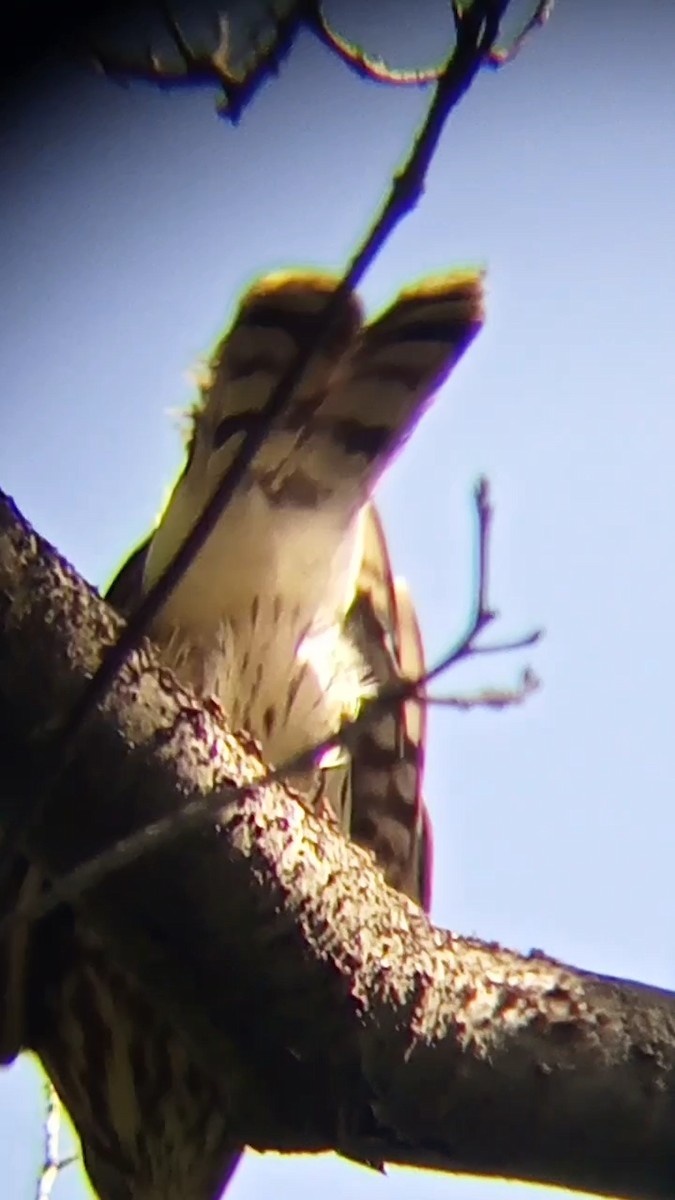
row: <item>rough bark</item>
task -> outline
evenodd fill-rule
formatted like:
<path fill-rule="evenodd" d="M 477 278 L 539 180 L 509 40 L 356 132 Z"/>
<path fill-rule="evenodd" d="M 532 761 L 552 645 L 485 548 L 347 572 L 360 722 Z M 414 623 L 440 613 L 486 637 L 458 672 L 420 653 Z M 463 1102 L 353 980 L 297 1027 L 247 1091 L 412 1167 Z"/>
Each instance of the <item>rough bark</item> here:
<path fill-rule="evenodd" d="M 290 792 L 278 786 L 235 792 L 232 785 L 250 785 L 262 770 L 253 745 L 228 733 L 218 709 L 199 706 L 162 666 L 147 643 L 124 667 L 105 702 L 94 712 L 68 765 L 24 840 L 25 850 L 55 878 L 131 831 L 176 812 L 190 798 L 219 795 L 216 815 L 111 874 L 78 902 L 119 963 L 130 970 L 189 1041 L 197 1060 L 226 1081 L 241 1141 L 260 1149 L 337 1152 L 367 1162 L 389 1161 L 454 1172 L 504 1176 L 625 1197 L 671 1197 L 675 1188 L 675 996 L 639 984 L 597 977 L 538 955 L 529 957 L 433 928 L 413 903 L 387 889 L 368 857 L 305 811 Z M 10 501 L 0 502 L 0 821 L 5 827 L 14 809 L 44 792 L 53 766 L 59 723 L 121 626 L 118 618 L 23 521 Z"/>

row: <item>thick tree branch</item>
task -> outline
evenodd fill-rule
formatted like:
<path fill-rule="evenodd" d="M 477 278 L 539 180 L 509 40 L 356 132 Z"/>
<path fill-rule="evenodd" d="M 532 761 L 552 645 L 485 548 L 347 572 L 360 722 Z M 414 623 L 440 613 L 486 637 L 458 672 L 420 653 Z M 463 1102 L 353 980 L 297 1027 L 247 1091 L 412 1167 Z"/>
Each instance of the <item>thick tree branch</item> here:
<path fill-rule="evenodd" d="M 119 962 L 143 983 L 153 1002 L 180 1028 L 198 1061 L 217 1079 L 241 1143 L 290 1150 L 332 1149 L 363 1161 L 386 1161 L 490 1175 L 503 1175 L 625 1197 L 670 1197 L 675 1187 L 675 997 L 653 988 L 590 976 L 537 955 L 527 957 L 431 928 L 417 906 L 387 889 L 367 856 L 310 816 L 283 788 L 252 788 L 261 768 L 252 747 L 226 734 L 216 712 L 200 708 L 161 666 L 147 642 L 128 662 L 89 724 L 88 731 L 27 844 L 29 854 L 54 876 L 102 850 L 121 835 L 179 809 L 187 798 L 223 791 L 218 817 L 112 876 L 81 900 L 81 911 Z M 120 622 L 4 502 L 0 507 L 0 710 L 3 728 L 0 821 L 6 823 L 12 800 L 22 804 L 50 773 L 50 731 L 116 634 Z"/>

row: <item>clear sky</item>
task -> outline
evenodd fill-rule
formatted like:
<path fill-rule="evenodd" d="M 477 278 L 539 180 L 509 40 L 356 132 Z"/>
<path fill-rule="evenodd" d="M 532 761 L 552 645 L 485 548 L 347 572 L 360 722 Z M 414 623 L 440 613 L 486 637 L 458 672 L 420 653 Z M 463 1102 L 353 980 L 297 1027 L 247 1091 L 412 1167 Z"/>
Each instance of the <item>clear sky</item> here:
<path fill-rule="evenodd" d="M 431 711 L 426 791 L 435 826 L 434 919 L 442 925 L 527 951 L 534 946 L 582 967 L 675 988 L 671 877 L 675 820 L 672 780 L 675 573 L 672 552 L 672 480 L 675 449 L 673 330 L 675 240 L 675 9 L 666 1 L 560 0 L 553 19 L 506 71 L 484 74 L 447 125 L 422 201 L 386 248 L 361 289 L 372 312 L 417 277 L 465 263 L 487 267 L 488 324 L 380 489 L 397 571 L 409 578 L 432 659 L 463 629 L 472 578 L 471 488 L 480 472 L 489 475 L 496 505 L 490 596 L 503 617 L 493 636 L 511 637 L 545 625 L 546 641 L 528 654 L 486 658 L 447 681 L 447 687 L 511 684 L 529 662 L 544 686 L 524 707 L 503 713 Z M 264 271 L 299 264 L 341 269 L 365 230 L 429 100 L 425 92 L 385 90 L 359 81 L 305 35 L 280 73 L 259 95 L 236 130 L 217 119 L 209 92 L 162 94 L 141 86 L 125 90 L 99 77 L 53 70 L 1 119 L 5 181 L 0 199 L 0 238 L 5 300 L 1 331 L 0 483 L 34 524 L 93 582 L 101 585 L 150 524 L 181 463 L 182 445 L 174 415 L 192 400 L 187 373 L 225 326 L 242 286 Z M 330 1196 L 521 1199 L 524 1186 L 392 1170 L 387 1180 L 334 1158 L 287 1160 L 249 1155 L 231 1188 L 232 1198 Z M 337 27 L 363 37 L 370 51 L 410 66 L 438 57 L 450 19 L 443 0 L 412 5 L 381 0 L 357 26 L 355 6 L 331 4 Z M 23 1061 L 0 1077 L 0 1157 L 12 1197 L 29 1200 L 41 1152 L 41 1095 L 36 1069 Z M 76 1166 L 60 1177 L 53 1200 L 80 1200 L 88 1193 Z"/>

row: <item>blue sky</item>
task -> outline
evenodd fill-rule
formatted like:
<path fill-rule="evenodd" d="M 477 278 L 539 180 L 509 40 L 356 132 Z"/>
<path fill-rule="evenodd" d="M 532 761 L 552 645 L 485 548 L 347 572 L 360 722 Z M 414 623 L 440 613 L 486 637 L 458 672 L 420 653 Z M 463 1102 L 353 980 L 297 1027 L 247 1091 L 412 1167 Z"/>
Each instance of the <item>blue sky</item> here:
<path fill-rule="evenodd" d="M 431 711 L 426 791 L 435 826 L 434 918 L 442 925 L 527 951 L 534 946 L 580 966 L 675 989 L 670 872 L 675 825 L 671 753 L 675 642 L 671 496 L 675 437 L 673 342 L 675 139 L 675 10 L 663 0 L 613 4 L 561 0 L 550 24 L 506 71 L 484 74 L 448 123 L 421 203 L 389 243 L 361 288 L 371 312 L 418 276 L 464 264 L 488 269 L 487 326 L 383 483 L 380 498 L 397 569 L 411 583 L 432 660 L 463 630 L 473 571 L 471 488 L 481 472 L 490 476 L 495 508 L 490 597 L 502 616 L 493 636 L 513 637 L 542 624 L 547 638 L 528 654 L 482 659 L 446 681 L 450 688 L 511 684 L 529 662 L 544 686 L 524 707 L 501 713 Z M 242 287 L 263 271 L 296 264 L 341 269 L 364 232 L 428 102 L 426 93 L 366 87 L 305 36 L 276 80 L 266 86 L 235 130 L 217 119 L 209 92 L 166 94 L 54 69 L 34 81 L 19 107 L 1 113 L 6 182 L 0 197 L 0 239 L 7 301 L 1 329 L 0 483 L 28 517 L 90 581 L 102 585 L 151 522 L 182 461 L 176 414 L 192 400 L 187 373 L 225 327 Z M 290 1160 L 249 1155 L 231 1189 L 233 1199 L 341 1194 L 452 1200 L 525 1196 L 521 1185 L 391 1171 L 387 1180 L 333 1158 Z M 402 66 L 436 58 L 449 17 L 441 0 L 411 6 L 382 0 L 358 28 L 354 9 L 334 3 L 335 22 Z M 36 1069 L 23 1061 L 0 1077 L 0 1156 L 16 1197 L 32 1197 L 41 1148 L 41 1096 Z M 88 1193 L 76 1167 L 61 1176 L 53 1200 L 79 1200 Z"/>

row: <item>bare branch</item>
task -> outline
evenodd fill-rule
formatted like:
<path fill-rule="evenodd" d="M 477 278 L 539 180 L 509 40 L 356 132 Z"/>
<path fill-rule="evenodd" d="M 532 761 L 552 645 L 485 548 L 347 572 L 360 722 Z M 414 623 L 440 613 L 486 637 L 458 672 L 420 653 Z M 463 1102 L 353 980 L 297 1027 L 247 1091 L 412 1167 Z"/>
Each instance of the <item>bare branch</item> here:
<path fill-rule="evenodd" d="M 535 30 L 542 28 L 550 19 L 554 11 L 555 0 L 538 0 L 535 11 L 519 32 L 515 36 L 510 46 L 494 48 L 488 56 L 486 64 L 495 69 L 499 69 L 512 62 L 522 49 L 524 44 Z"/>
<path fill-rule="evenodd" d="M 398 86 L 426 86 L 439 80 L 444 68 L 444 63 L 416 69 L 399 69 L 391 67 L 381 58 L 369 55 L 360 47 L 352 43 L 332 28 L 323 13 L 320 2 L 306 4 L 305 23 L 320 41 L 339 57 L 346 66 L 362 79 L 377 83 Z"/>
<path fill-rule="evenodd" d="M 194 50 L 184 35 L 167 2 L 163 0 L 161 7 L 165 24 L 177 56 L 176 64 L 172 65 L 148 47 L 144 57 L 138 61 L 110 51 L 96 50 L 92 55 L 94 65 L 102 72 L 121 83 L 144 82 L 164 90 L 209 88 L 218 87 L 222 94 L 217 110 L 233 124 L 237 124 L 246 106 L 269 76 L 277 74 L 283 62 L 290 52 L 299 29 L 302 25 L 305 0 L 299 0 L 281 14 L 276 14 L 273 32 L 265 38 L 263 29 L 250 31 L 253 48 L 250 61 L 238 70 L 232 65 L 230 53 L 229 23 L 226 16 L 219 15 L 214 46 L 211 50 Z"/>
<path fill-rule="evenodd" d="M 531 647 L 541 639 L 542 631 L 536 630 L 516 640 L 495 644 L 489 647 L 479 646 L 476 643 L 483 630 L 498 617 L 497 611 L 492 609 L 488 601 L 490 544 L 490 539 L 493 511 L 490 501 L 489 484 L 486 478 L 480 478 L 474 491 L 478 531 L 478 568 L 476 578 L 476 593 L 473 605 L 473 612 L 468 628 L 460 641 L 427 672 L 423 682 L 427 683 L 438 677 L 463 660 L 487 653 L 498 653 Z"/>
<path fill-rule="evenodd" d="M 641 1200 L 670 1200 L 675 1186 L 675 997 L 656 989 L 588 975 L 537 954 L 525 956 L 432 928 L 416 905 L 386 888 L 368 856 L 304 811 L 288 792 L 272 787 L 243 799 L 228 797 L 210 827 L 104 881 L 75 912 L 99 933 L 112 959 L 138 981 L 217 1087 L 237 1145 L 311 1152 L 330 1148 L 359 1161 L 383 1161 L 528 1180 Z M 60 790 L 25 842 L 32 859 L 54 877 L 105 848 L 117 836 L 172 813 L 185 795 L 206 795 L 255 783 L 261 764 L 170 678 L 146 644 L 132 659 L 92 718 Z M 0 710 L 3 727 L 0 820 L 6 821 L 8 796 L 26 798 L 50 771 L 49 750 L 40 734 L 78 690 L 119 622 L 4 504 L 0 506 Z M 54 1057 L 68 1052 L 57 1043 L 47 1047 Z M 233 1066 L 233 1044 L 244 1056 Z"/>
<path fill-rule="evenodd" d="M 273 31 L 263 25 L 249 33 L 252 49 L 247 62 L 236 69 L 230 55 L 227 16 L 219 16 L 214 47 L 210 50 L 192 49 L 172 12 L 168 0 L 161 0 L 162 17 L 177 57 L 174 66 L 149 48 L 138 62 L 127 55 L 97 49 L 93 56 L 95 66 L 120 82 L 144 82 L 166 90 L 208 87 L 218 87 L 223 95 L 218 102 L 218 112 L 236 125 L 244 110 L 268 77 L 277 74 L 288 55 L 300 30 L 306 28 L 363 81 L 390 86 L 427 86 L 438 81 L 445 70 L 443 63 L 417 68 L 394 68 L 378 56 L 369 54 L 333 28 L 324 14 L 320 0 L 298 0 L 282 13 L 268 13 L 274 20 Z M 497 69 L 513 60 L 533 31 L 546 23 L 552 14 L 554 0 L 538 0 L 535 11 L 508 46 L 490 49 L 484 63 Z M 455 1 L 451 6 L 455 30 L 459 31 L 470 7 Z M 475 0 L 471 6 L 487 20 L 496 0 Z M 503 12 L 508 3 L 500 5 Z"/>
<path fill-rule="evenodd" d="M 453 696 L 426 696 L 426 703 L 435 706 L 453 708 L 460 711 L 468 711 L 475 708 L 503 709 L 524 703 L 541 686 L 540 682 L 530 669 L 526 668 L 523 672 L 518 687 L 511 689 L 484 688 L 474 694 Z"/>
<path fill-rule="evenodd" d="M 361 48 L 350 42 L 331 28 L 324 16 L 319 3 L 309 3 L 305 22 L 320 41 L 339 57 L 345 65 L 360 77 L 372 82 L 392 86 L 427 86 L 440 78 L 443 70 L 443 64 L 413 69 L 399 69 L 391 67 L 379 57 L 369 55 Z M 555 0 L 538 0 L 535 11 L 515 35 L 510 45 L 492 49 L 486 57 L 486 64 L 495 69 L 500 68 L 512 62 L 532 33 L 545 25 L 552 16 Z M 459 31 L 467 7 L 457 0 L 453 0 L 451 7 L 455 30 Z M 483 4 L 484 11 L 489 6 Z"/>
<path fill-rule="evenodd" d="M 36 1200 L 51 1200 L 53 1188 L 59 1173 L 67 1167 L 78 1160 L 78 1156 L 74 1155 L 61 1159 L 60 1154 L 60 1141 L 62 1106 L 56 1091 L 49 1079 L 45 1080 L 44 1161 L 39 1174 L 36 1190 Z"/>

